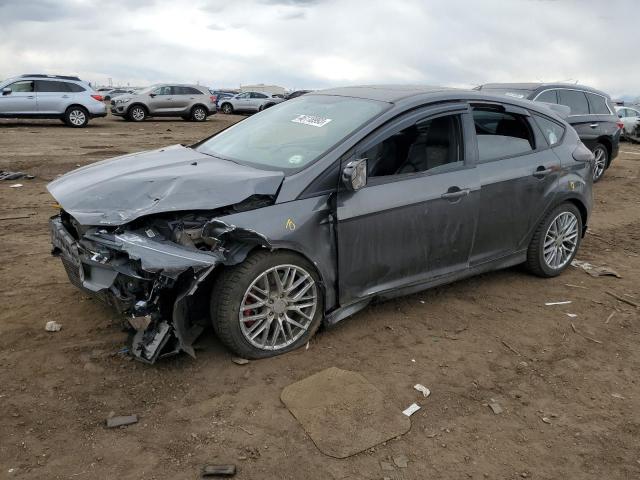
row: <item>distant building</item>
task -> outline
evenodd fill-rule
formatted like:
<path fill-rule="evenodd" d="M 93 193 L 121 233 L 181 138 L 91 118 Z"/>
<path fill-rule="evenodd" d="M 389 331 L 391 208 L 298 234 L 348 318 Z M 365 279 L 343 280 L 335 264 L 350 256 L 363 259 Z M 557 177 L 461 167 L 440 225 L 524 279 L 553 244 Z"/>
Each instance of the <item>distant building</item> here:
<path fill-rule="evenodd" d="M 251 91 L 256 92 L 266 93 L 271 95 L 276 94 L 284 95 L 286 93 L 286 89 L 283 87 L 275 85 L 256 84 L 254 85 L 241 85 L 240 90 L 243 92 Z"/>

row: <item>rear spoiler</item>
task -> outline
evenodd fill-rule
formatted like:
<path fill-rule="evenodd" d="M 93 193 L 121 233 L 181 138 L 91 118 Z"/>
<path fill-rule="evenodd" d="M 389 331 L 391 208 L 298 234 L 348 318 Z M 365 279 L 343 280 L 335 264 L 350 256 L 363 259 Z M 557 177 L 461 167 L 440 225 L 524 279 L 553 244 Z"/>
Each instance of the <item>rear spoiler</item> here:
<path fill-rule="evenodd" d="M 563 105 L 551 103 L 543 102 L 535 102 L 541 104 L 553 112 L 564 120 L 572 113 L 570 107 Z"/>

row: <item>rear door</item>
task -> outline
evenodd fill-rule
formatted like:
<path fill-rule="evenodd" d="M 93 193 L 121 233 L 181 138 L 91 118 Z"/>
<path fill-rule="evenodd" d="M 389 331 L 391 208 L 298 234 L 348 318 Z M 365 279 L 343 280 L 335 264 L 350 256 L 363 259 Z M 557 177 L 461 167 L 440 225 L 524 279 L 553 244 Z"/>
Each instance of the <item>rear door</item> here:
<path fill-rule="evenodd" d="M 571 111 L 570 116 L 566 119 L 574 128 L 583 142 L 588 148 L 593 149 L 597 143 L 597 139 L 603 134 L 600 127 L 600 123 L 590 114 L 589 103 L 585 92 L 578 90 L 568 89 L 558 89 L 558 103 L 570 107 Z"/>
<path fill-rule="evenodd" d="M 72 93 L 66 82 L 51 80 L 35 80 L 38 111 L 41 114 L 63 114 L 70 102 L 72 97 Z"/>
<path fill-rule="evenodd" d="M 526 110 L 519 107 L 475 104 L 473 108 L 473 114 L 478 153 L 477 173 L 480 185 L 478 225 L 470 263 L 473 267 L 486 262 L 508 257 L 526 248 L 530 233 L 539 220 L 540 213 L 545 211 L 551 204 L 560 172 L 560 161 L 544 140 L 541 132 Z"/>
<path fill-rule="evenodd" d="M 24 114 L 29 115 L 37 113 L 37 105 L 34 81 L 30 80 L 20 80 L 8 85 L 3 88 L 10 88 L 12 92 L 2 92 L 0 96 L 0 114 Z"/>
<path fill-rule="evenodd" d="M 465 133 L 470 129 L 471 121 L 464 105 L 420 109 L 394 120 L 360 143 L 353 154 L 345 157 L 343 165 L 354 159 L 367 158 L 369 177 L 365 187 L 355 192 L 340 190 L 337 197 L 339 294 L 341 305 L 345 306 L 365 297 L 406 286 L 417 285 L 431 279 L 467 268 L 476 224 L 478 184 Z"/>
<path fill-rule="evenodd" d="M 250 97 L 250 107 L 252 111 L 256 111 L 260 110 L 263 105 L 265 104 L 269 97 L 265 94 L 258 92 L 251 92 Z"/>

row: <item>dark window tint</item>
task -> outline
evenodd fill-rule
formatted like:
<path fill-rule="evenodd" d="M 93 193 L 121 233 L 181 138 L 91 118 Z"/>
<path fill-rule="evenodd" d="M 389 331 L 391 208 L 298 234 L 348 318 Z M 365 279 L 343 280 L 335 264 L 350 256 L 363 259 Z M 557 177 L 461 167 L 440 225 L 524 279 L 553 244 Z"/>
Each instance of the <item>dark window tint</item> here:
<path fill-rule="evenodd" d="M 18 81 L 11 84 L 7 86 L 12 89 L 12 92 L 34 92 L 34 82 L 32 81 Z"/>
<path fill-rule="evenodd" d="M 77 84 L 71 83 L 67 83 L 67 86 L 71 92 L 77 93 L 78 92 L 82 92 L 86 90 L 81 86 Z"/>
<path fill-rule="evenodd" d="M 176 94 L 181 95 L 202 95 L 202 92 L 192 87 L 178 86 L 173 88 L 175 89 Z"/>
<path fill-rule="evenodd" d="M 461 124 L 459 116 L 445 116 L 419 122 L 391 136 L 380 143 L 370 148 L 363 156 L 368 159 L 370 176 L 374 177 L 430 171 L 441 166 L 463 161 L 462 147 Z"/>
<path fill-rule="evenodd" d="M 256 92 L 252 92 L 251 94 L 251 98 L 256 98 L 261 99 L 268 98 L 267 95 L 260 93 Z"/>
<path fill-rule="evenodd" d="M 558 92 L 560 104 L 570 107 L 571 110 L 570 115 L 585 115 L 589 114 L 589 108 L 586 96 L 585 96 L 584 92 L 575 90 L 560 89 Z"/>
<path fill-rule="evenodd" d="M 39 92 L 63 92 L 67 93 L 71 90 L 66 86 L 69 85 L 65 82 L 46 80 L 36 80 L 36 90 Z"/>
<path fill-rule="evenodd" d="M 557 95 L 557 91 L 555 90 L 549 90 L 542 92 L 538 97 L 537 95 L 536 101 L 557 104 L 558 102 Z"/>
<path fill-rule="evenodd" d="M 557 145 L 560 141 L 564 133 L 564 127 L 557 123 L 542 116 L 534 115 L 535 120 L 542 132 L 549 145 L 552 146 Z"/>
<path fill-rule="evenodd" d="M 592 114 L 600 114 L 611 115 L 609 110 L 606 102 L 606 98 L 600 95 L 590 93 L 586 93 L 589 102 L 590 112 Z"/>
<path fill-rule="evenodd" d="M 531 151 L 535 148 L 535 144 L 531 127 L 526 118 L 522 116 L 493 110 L 474 109 L 473 114 L 478 145 L 479 161 L 485 161 L 523 154 Z"/>

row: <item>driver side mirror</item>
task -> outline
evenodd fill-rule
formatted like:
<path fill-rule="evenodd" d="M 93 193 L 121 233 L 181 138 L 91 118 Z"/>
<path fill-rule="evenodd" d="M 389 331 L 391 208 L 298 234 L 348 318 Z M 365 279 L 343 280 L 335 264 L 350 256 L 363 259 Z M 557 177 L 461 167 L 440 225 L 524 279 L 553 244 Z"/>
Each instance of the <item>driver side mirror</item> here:
<path fill-rule="evenodd" d="M 347 190 L 355 192 L 359 190 L 365 186 L 367 182 L 367 159 L 360 159 L 349 162 L 345 167 L 342 174 L 342 181 Z"/>
<path fill-rule="evenodd" d="M 149 93 L 149 96 L 152 98 L 156 96 L 158 94 L 154 93 Z"/>
<path fill-rule="evenodd" d="M 6 87 L 2 89 L 2 95 L 8 95 L 12 93 L 12 89 L 10 87 Z"/>

